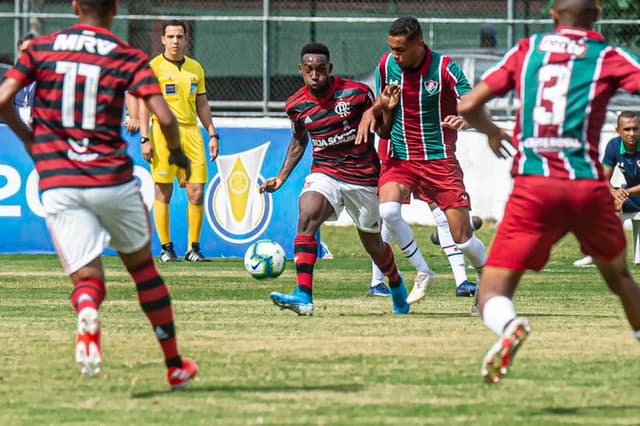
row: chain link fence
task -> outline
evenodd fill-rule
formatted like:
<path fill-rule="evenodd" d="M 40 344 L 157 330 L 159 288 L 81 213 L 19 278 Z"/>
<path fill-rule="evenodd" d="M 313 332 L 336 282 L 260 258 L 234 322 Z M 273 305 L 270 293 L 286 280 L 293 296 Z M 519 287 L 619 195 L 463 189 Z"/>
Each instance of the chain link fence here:
<path fill-rule="evenodd" d="M 277 0 L 271 1 L 224 0 L 120 0 L 119 13 L 113 29 L 115 33 L 151 56 L 162 53 L 160 39 L 163 21 L 171 17 L 177 17 L 187 22 L 189 43 L 187 54 L 201 62 L 206 70 L 208 95 L 214 110 L 258 111 L 263 114 L 281 113 L 284 100 L 303 84 L 297 70 L 300 48 L 309 41 L 318 41 L 329 45 L 336 74 L 370 82 L 377 59 L 386 49 L 386 35 L 390 24 L 397 16 L 412 15 L 421 19 L 425 41 L 434 49 L 448 54 L 461 64 L 468 77 L 474 81 L 517 40 L 535 32 L 552 30 L 553 26 L 549 18 L 549 0 L 441 0 L 419 1 L 389 0 Z M 13 63 L 17 37 L 28 30 L 46 33 L 74 23 L 69 0 L 0 0 L 0 38 L 9 41 L 0 45 L 0 62 Z M 605 13 L 598 27 L 610 40 L 640 54 L 640 0 L 610 0 L 605 2 Z M 480 47 L 483 34 L 486 39 L 485 47 Z"/>

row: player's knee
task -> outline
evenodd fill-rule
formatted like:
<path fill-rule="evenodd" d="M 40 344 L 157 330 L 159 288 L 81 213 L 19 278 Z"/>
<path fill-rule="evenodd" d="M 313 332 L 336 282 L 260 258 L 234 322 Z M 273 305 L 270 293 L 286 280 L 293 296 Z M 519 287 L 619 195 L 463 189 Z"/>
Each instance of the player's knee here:
<path fill-rule="evenodd" d="M 310 215 L 303 213 L 305 212 L 300 212 L 298 223 L 298 233 L 308 235 L 314 235 L 316 231 L 317 231 L 321 224 L 317 219 Z"/>
<path fill-rule="evenodd" d="M 469 245 L 473 236 L 473 232 L 470 225 L 465 226 L 459 226 L 455 228 L 450 229 L 452 235 L 453 241 L 459 246 L 457 247 L 465 246 Z"/>
<path fill-rule="evenodd" d="M 401 211 L 401 204 L 398 202 L 384 202 L 379 205 L 379 211 L 381 219 L 389 224 L 397 223 L 402 220 Z"/>

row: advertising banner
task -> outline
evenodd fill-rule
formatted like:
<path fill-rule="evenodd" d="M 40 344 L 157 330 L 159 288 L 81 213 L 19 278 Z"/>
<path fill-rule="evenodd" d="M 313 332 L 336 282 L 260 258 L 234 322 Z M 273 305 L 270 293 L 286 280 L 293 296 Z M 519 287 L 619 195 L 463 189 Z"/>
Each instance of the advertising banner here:
<path fill-rule="evenodd" d="M 232 128 L 220 128 L 220 155 L 216 161 L 208 163 L 208 179 L 204 195 L 205 217 L 201 238 L 201 250 L 206 257 L 242 257 L 247 247 L 256 240 L 266 238 L 276 240 L 286 249 L 288 259 L 293 257 L 292 246 L 296 231 L 298 212 L 298 195 L 311 165 L 311 153 L 309 149 L 281 190 L 271 194 L 259 194 L 259 186 L 267 179 L 276 175 L 286 154 L 290 138 L 290 129 Z M 0 125 L 0 138 L 2 145 L 0 152 L 0 253 L 55 253 L 47 231 L 38 188 L 38 176 L 33 167 L 33 163 L 16 137 L 5 125 Z M 175 183 L 170 211 L 171 236 L 178 256 L 183 256 L 187 248 L 187 193 Z M 148 165 L 141 157 L 138 134 L 131 135 L 123 131 L 123 136 L 129 144 L 129 153 L 135 161 L 135 175 L 140 186 L 143 199 L 150 210 L 153 206 L 154 188 Z M 158 256 L 161 247 L 153 230 L 153 255 Z M 206 142 L 209 136 L 203 133 Z"/>

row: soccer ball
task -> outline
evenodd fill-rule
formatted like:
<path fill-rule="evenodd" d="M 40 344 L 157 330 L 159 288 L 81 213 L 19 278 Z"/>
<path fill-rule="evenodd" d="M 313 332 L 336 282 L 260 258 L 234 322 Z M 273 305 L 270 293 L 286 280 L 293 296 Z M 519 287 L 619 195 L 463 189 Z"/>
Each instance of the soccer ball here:
<path fill-rule="evenodd" d="M 267 239 L 257 241 L 247 248 L 244 258 L 245 268 L 250 275 L 256 279 L 274 278 L 280 276 L 285 269 L 286 261 L 285 252 L 281 245 L 274 241 Z"/>

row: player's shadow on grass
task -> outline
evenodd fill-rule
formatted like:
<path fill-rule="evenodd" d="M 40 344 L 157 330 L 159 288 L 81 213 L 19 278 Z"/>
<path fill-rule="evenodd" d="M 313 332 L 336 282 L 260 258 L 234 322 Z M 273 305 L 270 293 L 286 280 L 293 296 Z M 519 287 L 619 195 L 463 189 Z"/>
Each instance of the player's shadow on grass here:
<path fill-rule="evenodd" d="M 640 411 L 640 405 L 624 405 L 620 406 L 612 405 L 598 405 L 600 406 L 578 407 L 548 407 L 537 410 L 526 410 L 525 413 L 530 416 L 546 416 L 550 415 L 567 416 L 572 416 L 581 415 L 590 416 L 594 413 L 600 412 L 603 410 L 617 410 L 615 411 L 627 410 Z"/>
<path fill-rule="evenodd" d="M 169 390 L 161 390 L 132 393 L 130 398 L 137 399 L 143 399 L 152 398 L 158 396 L 186 393 L 225 393 L 229 394 L 236 393 L 269 393 L 292 392 L 321 392 L 352 393 L 359 392 L 365 389 L 365 385 L 357 384 L 319 385 L 315 386 L 295 385 L 259 386 L 252 387 L 250 386 L 226 386 L 222 385 L 214 386 L 200 386 L 194 384 L 186 389 L 173 391 Z"/>

